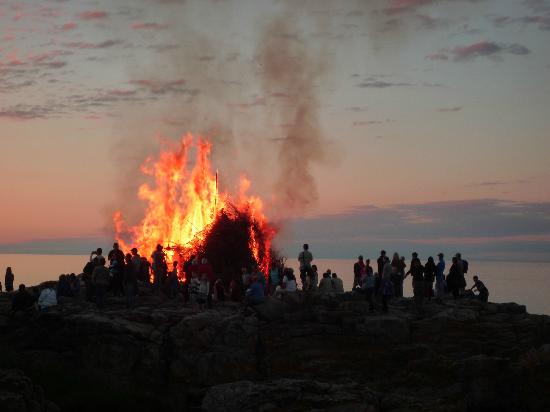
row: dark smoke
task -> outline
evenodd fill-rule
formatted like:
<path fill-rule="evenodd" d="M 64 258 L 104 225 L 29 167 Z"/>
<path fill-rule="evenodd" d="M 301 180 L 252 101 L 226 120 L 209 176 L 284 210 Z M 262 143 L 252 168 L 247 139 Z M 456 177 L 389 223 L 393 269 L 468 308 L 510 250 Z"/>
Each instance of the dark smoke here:
<path fill-rule="evenodd" d="M 265 29 L 264 36 L 257 49 L 262 68 L 262 86 L 266 96 L 278 96 L 282 102 L 273 106 L 273 113 L 286 128 L 285 136 L 277 139 L 278 151 L 278 168 L 280 172 L 275 183 L 275 199 L 280 208 L 290 215 L 304 211 L 318 200 L 317 186 L 311 169 L 314 164 L 323 160 L 326 154 L 325 144 L 318 118 L 318 97 L 316 93 L 316 85 L 324 71 L 324 62 L 322 58 L 314 55 L 304 42 L 293 34 L 288 15 L 275 18 Z"/>

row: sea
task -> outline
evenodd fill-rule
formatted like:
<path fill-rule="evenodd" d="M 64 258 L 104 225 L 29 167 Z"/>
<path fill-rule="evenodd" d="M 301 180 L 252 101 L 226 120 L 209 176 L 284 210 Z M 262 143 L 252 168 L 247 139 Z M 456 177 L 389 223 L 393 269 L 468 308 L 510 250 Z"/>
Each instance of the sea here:
<path fill-rule="evenodd" d="M 514 302 L 525 305 L 529 313 L 550 315 L 550 262 L 514 262 L 492 261 L 475 261 L 469 260 L 469 273 L 465 276 L 469 288 L 473 284 L 472 277 L 477 274 L 490 291 L 489 300 L 493 302 Z M 21 283 L 31 286 L 49 280 L 56 280 L 60 274 L 73 273 L 80 274 L 90 256 L 70 255 L 8 254 L 0 254 L 0 281 L 4 283 L 5 268 L 11 266 L 15 276 L 15 287 Z M 354 259 L 326 259 L 316 258 L 313 263 L 317 265 L 320 274 L 329 269 L 343 279 L 345 289 L 350 291 L 353 281 L 353 269 Z M 412 296 L 412 287 L 410 277 L 405 280 L 404 291 L 405 296 Z M 287 265 L 297 270 L 298 262 L 287 261 Z M 447 268 L 451 265 L 448 261 Z"/>

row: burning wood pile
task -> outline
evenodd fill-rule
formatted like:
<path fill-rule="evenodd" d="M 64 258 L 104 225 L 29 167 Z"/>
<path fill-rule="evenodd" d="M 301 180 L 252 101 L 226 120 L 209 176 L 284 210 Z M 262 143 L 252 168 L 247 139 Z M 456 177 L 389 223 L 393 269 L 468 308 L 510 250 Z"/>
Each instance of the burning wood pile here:
<path fill-rule="evenodd" d="M 125 250 L 135 246 L 142 256 L 150 257 L 158 244 L 164 245 L 168 264 L 177 261 L 182 264 L 193 256 L 205 256 L 213 266 L 215 271 L 226 278 L 238 272 L 242 266 L 255 266 L 267 276 L 273 257 L 272 240 L 276 233 L 275 227 L 266 220 L 261 199 L 246 194 L 251 183 L 245 177 L 241 177 L 239 197 L 235 200 L 227 194 L 219 191 L 217 173 L 212 172 L 210 162 L 211 142 L 200 138 L 196 140 L 189 134 L 177 142 L 164 142 L 158 158 L 149 157 L 141 168 L 143 173 L 154 180 L 153 184 L 145 183 L 140 186 L 137 196 L 147 204 L 143 220 L 133 227 L 126 224 L 120 211 L 114 214 L 116 238 Z M 188 159 L 195 149 L 195 165 L 188 169 Z"/>

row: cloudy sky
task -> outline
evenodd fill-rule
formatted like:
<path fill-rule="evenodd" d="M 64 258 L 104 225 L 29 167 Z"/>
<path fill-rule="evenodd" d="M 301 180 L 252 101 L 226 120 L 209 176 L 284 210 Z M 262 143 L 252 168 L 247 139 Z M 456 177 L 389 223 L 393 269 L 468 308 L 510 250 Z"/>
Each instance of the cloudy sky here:
<path fill-rule="evenodd" d="M 246 173 L 252 178 L 252 191 L 264 198 L 274 218 L 286 222 L 279 243 L 289 253 L 306 239 L 326 257 L 347 257 L 384 247 L 402 250 L 464 250 L 481 258 L 528 257 L 550 260 L 550 0 L 406 0 L 278 1 L 256 0 L 0 1 L 0 184 L 3 192 L 0 219 L 0 251 L 32 250 L 76 253 L 100 239 L 109 239 L 110 215 L 117 208 L 137 217 L 141 206 L 134 195 L 141 178 L 137 169 L 147 155 L 156 152 L 159 136 L 175 140 L 187 132 L 206 135 L 214 141 L 213 163 L 220 171 L 221 184 L 230 191 L 238 175 Z"/>

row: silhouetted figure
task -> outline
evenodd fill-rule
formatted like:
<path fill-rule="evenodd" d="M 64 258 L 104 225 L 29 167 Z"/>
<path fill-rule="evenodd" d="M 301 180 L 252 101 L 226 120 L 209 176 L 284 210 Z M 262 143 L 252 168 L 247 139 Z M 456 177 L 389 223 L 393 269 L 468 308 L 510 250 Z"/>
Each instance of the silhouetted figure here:
<path fill-rule="evenodd" d="M 101 257 L 98 261 L 98 265 L 94 269 L 92 275 L 92 280 L 94 287 L 96 299 L 96 303 L 99 308 L 103 308 L 105 305 L 105 296 L 107 287 L 109 284 L 109 269 L 105 267 L 105 258 Z"/>
<path fill-rule="evenodd" d="M 94 262 L 96 266 L 99 262 L 101 258 L 103 258 L 102 252 L 102 248 L 97 248 L 96 250 L 91 252 L 89 261 L 94 261 Z"/>
<path fill-rule="evenodd" d="M 281 285 L 282 278 L 281 275 L 281 269 L 277 262 L 273 262 L 269 272 L 269 293 L 272 294 L 274 293 L 277 287 Z"/>
<path fill-rule="evenodd" d="M 229 297 L 232 302 L 240 302 L 241 300 L 241 287 L 239 283 L 236 279 L 232 279 L 229 286 Z"/>
<path fill-rule="evenodd" d="M 152 259 L 152 268 L 154 276 L 154 285 L 157 290 L 159 289 L 161 285 L 165 283 L 167 273 L 167 269 L 166 256 L 163 249 L 162 245 L 158 244 L 156 248 L 151 257 Z"/>
<path fill-rule="evenodd" d="M 136 296 L 138 292 L 138 284 L 137 280 L 138 272 L 135 267 L 132 263 L 132 255 L 128 253 L 125 257 L 126 263 L 124 268 L 123 277 L 124 294 L 126 298 L 126 306 L 129 308 L 135 305 Z"/>
<path fill-rule="evenodd" d="M 398 253 L 394 253 L 392 257 L 391 264 L 391 280 L 394 287 L 394 297 L 403 297 L 403 277 L 401 273 L 402 262 L 400 258 Z"/>
<path fill-rule="evenodd" d="M 140 256 L 140 267 L 139 272 L 140 270 L 140 275 L 139 277 L 142 282 L 149 284 L 150 282 L 150 273 L 151 265 L 147 258 L 142 256 L 141 258 Z"/>
<path fill-rule="evenodd" d="M 313 256 L 309 249 L 309 245 L 304 243 L 303 249 L 299 254 L 298 259 L 299 263 L 300 277 L 302 284 L 302 288 L 305 288 L 306 280 L 306 276 L 310 275 L 312 271 L 311 265 L 313 260 Z"/>
<path fill-rule="evenodd" d="M 222 302 L 226 300 L 226 292 L 223 283 L 221 279 L 217 279 L 214 284 L 215 295 L 214 295 L 217 301 Z"/>
<path fill-rule="evenodd" d="M 128 269 L 126 264 L 124 263 L 127 258 L 128 263 L 130 262 L 131 256 L 129 253 L 126 258 L 123 255 L 123 259 L 119 262 L 118 257 L 114 256 L 110 262 L 109 268 L 110 276 L 110 285 L 114 296 L 120 297 L 124 296 L 123 281 L 126 269 L 133 270 L 131 266 Z"/>
<path fill-rule="evenodd" d="M 449 289 L 452 293 L 455 299 L 459 297 L 460 295 L 461 276 L 458 266 L 458 259 L 456 256 L 452 258 L 452 264 L 450 268 L 449 273 L 447 276 L 447 285 Z"/>
<path fill-rule="evenodd" d="M 468 263 L 466 260 L 462 259 L 461 253 L 456 253 L 457 263 L 457 267 L 459 275 L 459 292 L 461 296 L 462 294 L 463 296 L 466 285 L 465 275 L 468 271 Z"/>
<path fill-rule="evenodd" d="M 295 292 L 297 289 L 297 284 L 293 269 L 291 268 L 286 268 L 284 272 L 284 274 L 282 282 L 282 289 L 283 289 L 287 292 Z"/>
<path fill-rule="evenodd" d="M 262 284 L 259 280 L 258 276 L 256 274 L 252 276 L 252 281 L 249 288 L 247 290 L 245 296 L 245 309 L 250 306 L 254 307 L 265 302 L 265 292 Z"/>
<path fill-rule="evenodd" d="M 342 279 L 338 277 L 336 273 L 332 273 L 332 280 L 334 292 L 340 294 L 344 293 L 344 288 Z"/>
<path fill-rule="evenodd" d="M 73 295 L 67 276 L 63 274 L 59 276 L 57 287 L 57 297 L 72 297 Z"/>
<path fill-rule="evenodd" d="M 137 280 L 137 278 L 139 278 L 140 273 L 141 261 L 141 257 L 138 252 L 137 247 L 136 249 L 135 247 L 131 249 L 131 264 Z"/>
<path fill-rule="evenodd" d="M 333 293 L 334 289 L 330 270 L 327 270 L 323 275 L 322 279 L 320 280 L 319 287 L 319 291 L 323 293 Z"/>
<path fill-rule="evenodd" d="M 207 304 L 209 308 L 212 306 L 212 296 L 214 288 L 215 276 L 214 271 L 212 265 L 208 261 L 206 257 L 201 258 L 201 263 L 198 268 L 200 277 L 205 278 L 208 283 Z"/>
<path fill-rule="evenodd" d="M 114 260 L 116 260 L 119 264 L 124 265 L 125 260 L 125 256 L 122 250 L 119 248 L 119 244 L 115 242 L 113 245 L 113 249 L 109 252 L 107 258 L 110 263 Z"/>
<path fill-rule="evenodd" d="M 380 293 L 382 300 L 382 311 L 386 314 L 388 311 L 388 303 L 390 299 L 394 296 L 394 286 L 391 280 L 391 274 L 392 272 L 391 265 L 388 261 L 385 266 L 384 266 L 380 289 Z"/>
<path fill-rule="evenodd" d="M 170 298 L 176 298 L 179 289 L 178 268 L 178 263 L 179 262 L 175 261 L 173 263 L 173 267 L 168 276 L 168 286 L 169 294 Z"/>
<path fill-rule="evenodd" d="M 6 292 L 11 292 L 15 289 L 13 288 L 14 280 L 14 275 L 11 267 L 7 267 L 6 269 L 5 278 L 5 283 L 4 281 Z"/>
<path fill-rule="evenodd" d="M 86 263 L 83 269 L 82 279 L 85 285 L 86 299 L 88 301 L 93 301 L 95 294 L 94 289 L 94 285 L 92 280 L 92 276 L 94 268 L 96 267 L 98 262 L 95 260 L 91 260 Z"/>
<path fill-rule="evenodd" d="M 478 276 L 473 276 L 474 284 L 469 290 L 474 291 L 475 288 L 478 292 L 478 298 L 483 302 L 488 302 L 489 291 L 482 281 L 481 280 L 480 281 Z"/>
<path fill-rule="evenodd" d="M 424 267 L 424 284 L 425 292 L 424 296 L 430 300 L 433 296 L 433 284 L 435 280 L 436 270 L 437 269 L 433 257 L 430 256 Z"/>
<path fill-rule="evenodd" d="M 71 296 L 76 297 L 78 297 L 80 293 L 80 280 L 77 278 L 75 273 L 71 273 L 68 278 L 68 280 L 71 292 Z"/>
<path fill-rule="evenodd" d="M 364 276 L 366 272 L 366 267 L 362 255 L 359 255 L 358 258 L 357 262 L 354 263 L 353 271 L 354 273 L 354 278 L 353 283 L 352 290 L 355 290 L 355 288 L 360 286 L 362 279 Z"/>
<path fill-rule="evenodd" d="M 41 292 L 38 298 L 37 304 L 40 312 L 46 311 L 50 308 L 58 304 L 56 291 L 54 289 L 51 283 L 47 283 L 45 287 Z"/>
<path fill-rule="evenodd" d="M 412 278 L 413 294 L 415 304 L 418 308 L 422 305 L 425 292 L 424 283 L 424 268 L 421 263 L 417 253 L 413 251 L 411 262 L 410 270 L 406 273 L 405 277 L 411 274 Z"/>
<path fill-rule="evenodd" d="M 436 297 L 440 302 L 445 294 L 445 277 L 444 273 L 445 269 L 445 264 L 444 257 L 443 253 L 438 253 L 438 262 L 436 268 L 435 278 L 436 282 Z"/>
<path fill-rule="evenodd" d="M 14 294 L 12 302 L 12 317 L 19 311 L 27 312 L 35 310 L 34 306 L 35 300 L 34 296 L 29 293 L 26 289 L 25 284 L 20 284 L 17 292 Z"/>
<path fill-rule="evenodd" d="M 386 262 L 387 259 L 386 252 L 385 250 L 381 250 L 379 258 L 377 260 L 377 267 L 378 271 L 377 273 L 381 275 L 383 272 L 384 266 Z"/>
<path fill-rule="evenodd" d="M 372 312 L 374 311 L 374 297 L 375 279 L 371 268 L 368 266 L 371 269 L 366 271 L 366 274 L 362 281 L 362 285 L 361 286 L 364 293 L 367 301 L 369 304 L 369 311 Z M 367 266 L 369 262 L 367 259 Z"/>

